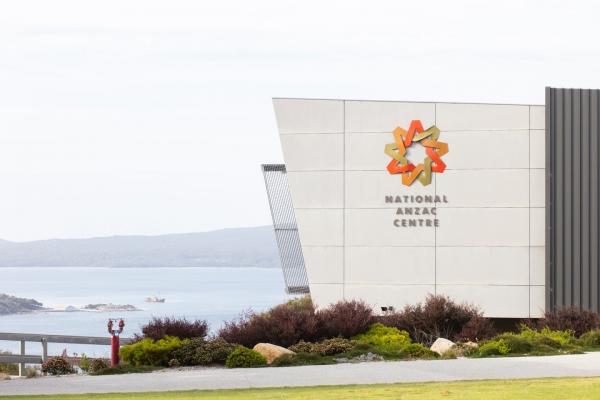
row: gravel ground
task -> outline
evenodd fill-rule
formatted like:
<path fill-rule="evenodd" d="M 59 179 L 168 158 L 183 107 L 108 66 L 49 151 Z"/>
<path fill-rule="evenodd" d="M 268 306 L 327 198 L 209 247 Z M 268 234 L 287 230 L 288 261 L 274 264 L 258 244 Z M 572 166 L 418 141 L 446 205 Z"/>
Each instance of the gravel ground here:
<path fill-rule="evenodd" d="M 176 370 L 164 370 L 151 373 L 105 376 L 81 376 L 47 377 L 32 379 L 15 379 L 8 381 L 0 381 L 0 395 L 14 395 L 88 393 L 167 391 L 174 390 L 214 389 L 329 385 L 391 383 L 493 379 L 508 379 L 558 377 L 600 376 L 600 352 L 579 355 L 474 359 L 402 361 L 390 362 L 377 362 L 315 366 L 245 369 L 233 369 L 211 368 Z"/>

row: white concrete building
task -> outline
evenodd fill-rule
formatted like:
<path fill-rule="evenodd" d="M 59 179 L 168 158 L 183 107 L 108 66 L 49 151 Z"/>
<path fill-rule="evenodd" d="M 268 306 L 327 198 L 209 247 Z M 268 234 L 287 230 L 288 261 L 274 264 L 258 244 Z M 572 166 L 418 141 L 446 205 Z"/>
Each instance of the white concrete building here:
<path fill-rule="evenodd" d="M 545 308 L 545 107 L 540 105 L 477 104 L 375 101 L 290 99 L 275 99 L 274 104 L 291 198 L 309 290 L 314 302 L 321 306 L 343 299 L 362 299 L 378 310 L 387 307 L 398 308 L 424 300 L 427 294 L 444 294 L 455 300 L 477 304 L 487 317 L 502 318 L 540 317 Z M 440 132 L 437 142 L 448 144 L 448 153 L 440 156 L 445 166 L 443 172 L 431 172 L 431 184 L 425 185 L 417 179 L 410 185 L 403 184 L 403 173 L 392 173 L 386 168 L 393 159 L 384 152 L 386 145 L 395 143 L 394 130 L 398 127 L 408 130 L 413 120 L 419 120 L 425 130 L 434 125 Z M 426 142 L 415 137 L 406 153 L 406 159 L 416 167 L 428 157 Z M 285 241 L 278 237 L 280 248 L 285 247 Z M 270 192 L 272 207 L 276 200 Z"/>

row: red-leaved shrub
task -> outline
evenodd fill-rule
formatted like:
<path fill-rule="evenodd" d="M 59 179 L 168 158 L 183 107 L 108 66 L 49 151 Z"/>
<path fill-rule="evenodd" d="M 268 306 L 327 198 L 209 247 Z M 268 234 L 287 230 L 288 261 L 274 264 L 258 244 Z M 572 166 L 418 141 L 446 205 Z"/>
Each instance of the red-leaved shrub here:
<path fill-rule="evenodd" d="M 471 341 L 476 342 L 493 337 L 496 333 L 494 326 L 490 319 L 486 318 L 481 315 L 474 315 L 463 327 L 461 331 L 453 337 L 454 340 L 464 342 Z"/>
<path fill-rule="evenodd" d="M 536 321 L 524 321 L 525 324 L 533 328 L 542 328 L 547 327 L 553 330 L 572 330 L 577 337 L 591 330 L 600 328 L 600 316 L 596 312 L 581 309 L 577 307 L 571 307 L 567 308 L 563 308 L 552 311 L 546 311 L 543 317 Z"/>
<path fill-rule="evenodd" d="M 408 332 L 413 340 L 430 346 L 436 339 L 441 337 L 453 340 L 480 340 L 493 336 L 494 332 L 490 322 L 484 318 L 477 307 L 467 304 L 459 304 L 442 295 L 429 295 L 423 304 L 407 305 L 402 311 L 389 313 L 379 318 L 379 321 L 385 325 L 394 327 Z"/>
<path fill-rule="evenodd" d="M 341 301 L 331 305 L 328 307 L 317 311 L 317 317 L 319 324 L 319 336 L 322 338 L 329 338 L 340 337 L 349 338 L 367 331 L 370 325 L 375 322 L 372 310 L 367 304 L 362 301 Z"/>
<path fill-rule="evenodd" d="M 302 297 L 277 306 L 264 313 L 245 313 L 237 320 L 226 322 L 217 335 L 230 343 L 236 343 L 251 348 L 258 343 L 264 342 L 288 347 L 302 340 L 311 341 L 317 337 L 318 331 L 318 324 L 314 307 L 309 297 Z"/>
<path fill-rule="evenodd" d="M 160 318 L 154 317 L 152 320 L 142 327 L 143 338 L 149 338 L 155 340 L 159 340 L 167 336 L 172 336 L 180 339 L 199 338 L 205 338 L 208 332 L 208 326 L 207 322 L 203 320 L 189 321 L 185 318 L 168 317 Z"/>

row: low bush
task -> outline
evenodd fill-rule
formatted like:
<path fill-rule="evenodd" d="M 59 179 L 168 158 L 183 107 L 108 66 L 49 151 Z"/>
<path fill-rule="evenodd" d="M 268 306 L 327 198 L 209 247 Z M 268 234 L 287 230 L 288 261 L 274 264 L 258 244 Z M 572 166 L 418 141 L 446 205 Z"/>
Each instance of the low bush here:
<path fill-rule="evenodd" d="M 10 375 L 18 375 L 18 364 L 12 364 L 0 363 L 0 373 L 4 373 Z M 0 351 L 0 355 L 10 355 L 13 353 L 6 351 Z"/>
<path fill-rule="evenodd" d="M 496 334 L 496 331 L 491 320 L 482 316 L 482 315 L 477 314 L 472 316 L 471 319 L 463 326 L 460 332 L 453 337 L 453 340 L 461 342 L 476 342 L 491 338 Z"/>
<path fill-rule="evenodd" d="M 494 335 L 494 330 L 490 320 L 483 318 L 481 311 L 472 305 L 456 303 L 447 297 L 439 295 L 429 295 L 424 302 L 413 305 L 407 305 L 401 312 L 391 312 L 377 319 L 384 325 L 394 327 L 408 332 L 413 340 L 429 346 L 438 338 L 446 338 L 452 340 L 469 340 L 473 341 L 486 339 Z"/>
<path fill-rule="evenodd" d="M 600 315 L 592 311 L 584 310 L 577 307 L 569 307 L 546 312 L 543 317 L 535 321 L 525 321 L 526 324 L 532 328 L 536 329 L 548 328 L 555 331 L 564 331 L 568 330 L 573 331 L 574 335 L 578 337 L 589 331 L 600 328 Z"/>
<path fill-rule="evenodd" d="M 408 333 L 392 327 L 387 327 L 380 323 L 374 323 L 365 334 L 358 335 L 353 338 L 356 342 L 370 346 L 368 350 L 389 359 L 400 358 L 433 358 L 437 356 L 428 348 L 419 343 L 413 343 Z M 362 349 L 356 348 L 360 351 Z"/>
<path fill-rule="evenodd" d="M 51 375 L 65 375 L 75 373 L 73 368 L 66 358 L 62 357 L 54 357 L 49 359 L 42 364 L 42 372 L 47 373 Z"/>
<path fill-rule="evenodd" d="M 189 321 L 185 318 L 168 317 L 162 318 L 154 317 L 152 320 L 142 327 L 143 338 L 151 339 L 155 341 L 169 336 L 181 339 L 202 338 L 206 337 L 208 330 L 208 326 L 207 322 L 203 320 Z"/>
<path fill-rule="evenodd" d="M 595 349 L 599 347 L 600 347 L 600 329 L 594 329 L 581 335 L 579 339 L 579 343 L 583 346 L 587 348 L 590 348 Z"/>
<path fill-rule="evenodd" d="M 133 373 L 143 373 L 152 372 L 157 370 L 162 367 L 148 366 L 134 366 L 127 364 L 120 364 L 114 367 L 110 367 L 96 371 L 89 374 L 94 375 L 115 375 Z"/>
<path fill-rule="evenodd" d="M 396 351 L 401 350 L 411 343 L 410 335 L 405 331 L 400 331 L 399 329 L 391 327 L 387 327 L 380 323 L 377 323 L 372 325 L 366 333 L 354 337 L 354 340 L 359 342 L 368 344 L 376 348 L 388 351 Z"/>
<path fill-rule="evenodd" d="M 319 327 L 319 337 L 324 338 L 332 338 L 339 337 L 350 338 L 359 334 L 366 332 L 371 324 L 375 322 L 373 313 L 371 307 L 362 301 L 341 301 L 318 311 L 317 316 Z"/>
<path fill-rule="evenodd" d="M 103 359 L 99 358 L 95 358 L 90 361 L 88 371 L 90 374 L 94 374 L 102 370 L 106 369 L 110 367 L 108 363 Z"/>
<path fill-rule="evenodd" d="M 221 338 L 217 338 L 207 341 L 200 338 L 183 341 L 180 347 L 171 353 L 172 360 L 176 360 L 178 366 L 183 366 L 206 365 L 217 363 L 223 364 L 226 360 L 229 354 L 234 350 L 236 346 L 227 342 Z"/>
<path fill-rule="evenodd" d="M 181 342 L 181 346 L 174 350 L 170 355 L 171 359 L 168 366 L 175 366 L 171 362 L 176 359 L 177 364 L 176 366 L 189 366 L 209 364 L 211 360 L 206 358 L 205 353 L 201 350 L 206 342 L 203 338 L 197 338 L 195 339 L 188 339 Z"/>
<path fill-rule="evenodd" d="M 289 350 L 293 351 L 296 353 L 301 353 L 318 354 L 322 356 L 326 356 L 339 354 L 347 352 L 353 349 L 355 345 L 351 340 L 343 338 L 334 338 L 330 339 L 326 339 L 317 343 L 313 343 L 301 341 L 295 345 L 289 347 Z"/>
<path fill-rule="evenodd" d="M 81 357 L 78 365 L 81 370 L 85 372 L 88 372 L 90 363 L 90 361 L 86 354 L 84 352 Z"/>
<path fill-rule="evenodd" d="M 243 315 L 237 320 L 225 323 L 218 336 L 230 343 L 236 343 L 250 348 L 261 342 L 274 344 L 286 347 L 293 345 L 301 340 L 312 341 L 318 337 L 318 324 L 314 307 L 309 297 L 302 297 L 277 306 L 266 312 L 257 314 L 250 312 Z"/>
<path fill-rule="evenodd" d="M 498 339 L 494 340 L 491 340 L 483 344 L 479 349 L 479 355 L 482 357 L 487 357 L 497 355 L 505 355 L 510 352 L 510 348 L 503 339 Z"/>
<path fill-rule="evenodd" d="M 574 354 L 579 353 L 583 350 L 577 343 L 572 331 L 567 330 L 563 331 L 557 331 L 546 328 L 539 330 L 535 330 L 523 325 L 519 333 L 505 333 L 498 335 L 482 344 L 477 351 L 474 351 L 468 355 L 475 357 L 482 357 L 512 355 L 543 355 Z"/>
<path fill-rule="evenodd" d="M 313 365 L 320 365 L 335 364 L 336 362 L 334 358 L 330 356 L 323 356 L 319 354 L 315 353 L 299 353 L 295 354 L 284 354 L 277 358 L 272 362 L 271 366 L 276 367 L 294 366 Z"/>
<path fill-rule="evenodd" d="M 237 346 L 229 355 L 226 360 L 225 365 L 229 368 L 247 368 L 258 367 L 267 365 L 267 359 L 259 353 L 253 350 L 247 348 L 243 346 Z"/>
<path fill-rule="evenodd" d="M 167 366 L 173 352 L 182 346 L 180 338 L 168 336 L 164 338 L 156 341 L 149 339 L 144 339 L 134 343 L 124 346 L 120 350 L 120 355 L 123 361 L 134 366 Z"/>

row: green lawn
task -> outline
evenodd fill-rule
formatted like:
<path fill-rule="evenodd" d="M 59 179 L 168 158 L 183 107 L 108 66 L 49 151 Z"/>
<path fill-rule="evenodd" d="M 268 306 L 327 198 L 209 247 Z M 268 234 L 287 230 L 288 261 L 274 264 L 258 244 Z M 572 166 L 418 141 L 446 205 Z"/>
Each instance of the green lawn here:
<path fill-rule="evenodd" d="M 243 399 L 270 400 L 275 399 L 300 400 L 390 399 L 413 400 L 451 399 L 472 400 L 547 400 L 562 399 L 577 400 L 600 399 L 600 378 L 564 378 L 560 379 L 547 379 L 500 381 L 473 381 L 444 383 L 374 385 L 336 386 L 271 389 L 258 389 L 172 392 L 164 393 L 78 395 L 43 396 L 20 396 L 0 397 L 4 400 L 11 399 L 81 400 L 85 399 L 154 400 L 172 399 L 177 400 L 200 399 Z"/>

